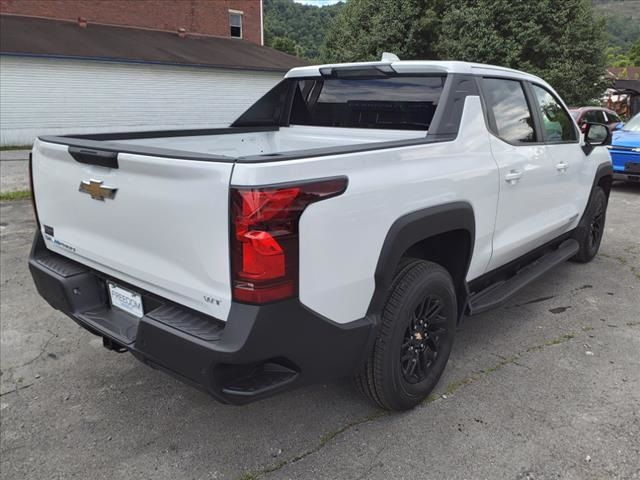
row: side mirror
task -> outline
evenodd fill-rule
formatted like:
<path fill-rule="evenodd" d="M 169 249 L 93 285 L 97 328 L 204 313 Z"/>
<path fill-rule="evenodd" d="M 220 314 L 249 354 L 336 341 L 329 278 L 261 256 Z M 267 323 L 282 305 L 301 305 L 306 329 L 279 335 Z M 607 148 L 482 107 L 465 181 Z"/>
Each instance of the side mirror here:
<path fill-rule="evenodd" d="M 601 146 L 610 144 L 611 136 L 609 130 L 606 125 L 595 123 L 586 123 L 586 126 L 584 130 L 584 144 L 582 148 L 585 154 L 589 155 L 596 146 Z"/>
<path fill-rule="evenodd" d="M 616 131 L 621 130 L 624 126 L 625 125 L 624 122 L 619 122 L 615 125 L 614 130 Z"/>

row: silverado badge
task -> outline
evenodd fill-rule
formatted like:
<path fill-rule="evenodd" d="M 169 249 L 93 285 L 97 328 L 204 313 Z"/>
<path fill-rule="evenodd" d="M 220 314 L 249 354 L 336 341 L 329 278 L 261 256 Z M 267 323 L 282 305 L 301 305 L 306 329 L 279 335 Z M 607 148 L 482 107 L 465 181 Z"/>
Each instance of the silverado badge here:
<path fill-rule="evenodd" d="M 116 193 L 118 189 L 104 185 L 102 181 L 91 179 L 88 181 L 81 181 L 78 191 L 90 194 L 92 199 L 103 201 L 106 199 L 104 198 L 114 199 Z"/>

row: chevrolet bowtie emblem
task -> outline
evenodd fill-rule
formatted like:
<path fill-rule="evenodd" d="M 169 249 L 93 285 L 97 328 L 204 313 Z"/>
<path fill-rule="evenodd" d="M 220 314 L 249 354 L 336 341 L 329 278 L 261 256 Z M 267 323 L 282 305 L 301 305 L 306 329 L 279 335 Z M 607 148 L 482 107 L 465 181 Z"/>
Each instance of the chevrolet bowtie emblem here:
<path fill-rule="evenodd" d="M 104 198 L 114 199 L 116 193 L 118 189 L 110 187 L 103 185 L 103 181 L 91 179 L 88 181 L 81 181 L 79 188 L 80 192 L 91 194 L 91 198 L 102 201 L 106 200 Z"/>

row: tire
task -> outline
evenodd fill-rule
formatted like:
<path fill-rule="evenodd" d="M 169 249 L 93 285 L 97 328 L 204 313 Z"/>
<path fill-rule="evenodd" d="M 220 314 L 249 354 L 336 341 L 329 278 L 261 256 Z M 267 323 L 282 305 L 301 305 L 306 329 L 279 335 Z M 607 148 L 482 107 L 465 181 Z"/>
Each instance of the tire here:
<path fill-rule="evenodd" d="M 356 386 L 364 395 L 383 409 L 400 411 L 411 409 L 423 401 L 436 385 L 446 365 L 452 348 L 457 320 L 457 308 L 455 288 L 450 274 L 440 265 L 430 262 L 414 259 L 401 263 L 393 282 L 382 313 L 380 329 L 371 353 L 364 367 L 355 377 Z"/>
<path fill-rule="evenodd" d="M 593 190 L 587 207 L 578 227 L 577 226 L 574 238 L 579 242 L 579 252 L 570 260 L 581 263 L 586 263 L 591 261 L 597 254 L 603 237 L 605 225 L 607 204 L 607 198 L 604 190 L 600 187 L 596 186 Z"/>

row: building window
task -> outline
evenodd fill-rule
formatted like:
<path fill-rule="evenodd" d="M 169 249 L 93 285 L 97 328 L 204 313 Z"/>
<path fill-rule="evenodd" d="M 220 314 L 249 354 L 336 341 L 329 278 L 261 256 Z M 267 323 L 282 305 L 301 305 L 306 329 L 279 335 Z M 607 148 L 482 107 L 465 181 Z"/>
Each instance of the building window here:
<path fill-rule="evenodd" d="M 234 11 L 229 11 L 230 34 L 231 38 L 242 38 L 242 19 L 243 15 L 242 12 Z"/>

